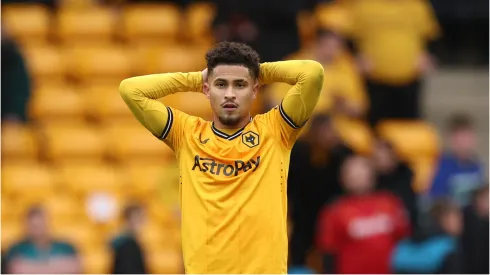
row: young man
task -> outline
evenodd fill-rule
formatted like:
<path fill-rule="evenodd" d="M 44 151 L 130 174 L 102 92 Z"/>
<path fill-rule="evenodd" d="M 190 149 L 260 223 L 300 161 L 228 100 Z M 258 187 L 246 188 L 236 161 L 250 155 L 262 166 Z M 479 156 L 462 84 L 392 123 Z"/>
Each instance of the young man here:
<path fill-rule="evenodd" d="M 39 206 L 33 206 L 28 211 L 26 219 L 26 237 L 12 246 L 8 251 L 6 257 L 6 273 L 13 274 L 19 273 L 30 274 L 36 273 L 41 274 L 74 274 L 83 272 L 80 260 L 76 249 L 70 244 L 66 242 L 57 240 L 51 235 L 46 214 L 43 208 Z"/>
<path fill-rule="evenodd" d="M 288 61 L 259 64 L 259 55 L 247 45 L 223 41 L 206 54 L 207 69 L 201 72 L 157 74 L 127 79 L 120 84 L 121 95 L 138 120 L 151 132 L 174 150 L 181 172 L 182 241 L 186 273 L 287 273 L 287 179 L 290 153 L 302 126 L 309 118 L 318 100 L 323 81 L 323 68 L 319 63 L 312 61 Z M 210 101 L 214 114 L 212 122 L 188 115 L 173 108 L 165 106 L 155 99 L 174 93 L 190 91 L 204 93 Z M 265 114 L 250 117 L 250 108 L 259 90 L 260 85 L 274 82 L 284 82 L 293 85 L 280 105 Z"/>
<path fill-rule="evenodd" d="M 390 263 L 391 254 L 397 242 L 409 233 L 409 222 L 402 203 L 398 198 L 387 192 L 375 192 L 374 170 L 369 160 L 360 156 L 352 156 L 343 163 L 340 176 L 345 190 L 348 194 L 342 197 L 337 201 L 326 207 L 319 215 L 317 238 L 317 246 L 324 256 L 324 272 L 328 274 L 391 274 Z"/>
<path fill-rule="evenodd" d="M 412 237 L 403 240 L 399 242 L 394 250 L 391 260 L 391 264 L 393 271 L 397 274 L 453 274 L 464 273 L 462 252 L 458 241 L 463 229 L 463 219 L 458 205 L 447 199 L 438 199 L 432 206 L 430 212 L 430 217 L 434 224 L 432 228 L 428 228 L 416 231 Z M 488 230 L 486 235 L 488 236 Z"/>
<path fill-rule="evenodd" d="M 147 268 L 145 264 L 145 256 L 137 236 L 145 222 L 145 215 L 144 210 L 140 205 L 134 204 L 126 206 L 123 212 L 123 217 L 125 224 L 124 231 L 118 236 L 111 241 L 111 246 L 113 254 L 112 270 L 111 274 L 147 274 Z"/>
<path fill-rule="evenodd" d="M 435 200 L 442 197 L 450 197 L 462 207 L 468 206 L 471 202 L 472 193 L 480 187 L 484 185 L 484 169 L 477 155 L 477 135 L 473 123 L 470 118 L 464 115 L 456 115 L 449 120 L 447 129 L 449 136 L 449 150 L 442 155 L 439 161 L 437 170 L 429 192 L 430 199 Z"/>

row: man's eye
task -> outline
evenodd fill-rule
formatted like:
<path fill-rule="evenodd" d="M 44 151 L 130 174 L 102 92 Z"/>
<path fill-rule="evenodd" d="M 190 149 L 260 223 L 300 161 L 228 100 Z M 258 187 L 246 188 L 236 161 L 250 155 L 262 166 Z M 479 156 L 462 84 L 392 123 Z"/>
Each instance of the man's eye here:
<path fill-rule="evenodd" d="M 216 86 L 221 88 L 226 86 L 225 85 L 224 83 L 223 83 L 217 83 Z"/>
<path fill-rule="evenodd" d="M 236 85 L 238 88 L 243 88 L 246 86 L 244 84 L 240 83 Z"/>

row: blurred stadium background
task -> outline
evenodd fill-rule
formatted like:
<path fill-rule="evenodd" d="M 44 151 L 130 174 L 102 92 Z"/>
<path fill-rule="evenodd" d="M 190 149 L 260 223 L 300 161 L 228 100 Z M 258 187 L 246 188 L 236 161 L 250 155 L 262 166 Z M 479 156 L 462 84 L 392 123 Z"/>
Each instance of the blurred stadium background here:
<path fill-rule="evenodd" d="M 111 273 L 112 255 L 108 243 L 123 229 L 122 210 L 127 203 L 139 203 L 144 207 L 147 218 L 141 232 L 141 243 L 145 252 L 149 273 L 182 273 L 178 211 L 178 169 L 175 165 L 172 152 L 137 123 L 119 96 L 118 85 L 122 79 L 135 75 L 179 71 L 198 71 L 205 67 L 204 53 L 215 41 L 223 38 L 222 29 L 231 13 L 240 13 L 240 7 L 268 18 L 255 18 L 259 30 L 249 27 L 244 33 L 267 32 L 273 35 L 285 31 L 273 27 L 282 24 L 281 13 L 277 15 L 258 12 L 262 8 L 244 7 L 244 1 L 154 1 L 150 2 L 115 0 L 2 1 L 2 207 L 1 230 L 2 253 L 7 253 L 9 247 L 24 236 L 25 216 L 30 206 L 42 204 L 47 213 L 53 235 L 68 241 L 76 247 L 85 273 Z M 474 121 L 479 139 L 478 150 L 486 174 L 488 159 L 488 1 L 434 1 L 432 3 L 443 31 L 434 53 L 438 63 L 436 70 L 429 75 L 423 84 L 421 101 L 422 119 L 403 121 L 384 121 L 372 129 L 362 115 L 356 118 L 335 116 L 335 126 L 343 140 L 358 153 L 369 154 L 376 134 L 390 141 L 401 158 L 409 163 L 416 175 L 411 187 L 420 195 L 429 189 L 437 162 L 446 142 L 444 128 L 449 116 L 456 113 L 467 113 Z M 277 44 L 269 45 L 284 50 L 283 58 L 311 56 L 318 45 L 316 36 L 319 29 L 333 30 L 343 35 L 353 18 L 349 14 L 349 3 L 371 0 L 340 0 L 334 1 L 270 1 L 271 10 L 292 4 L 297 31 L 285 32 L 285 39 L 275 37 Z M 205 98 L 194 94 L 177 94 L 164 99 L 167 104 L 193 115 L 211 119 L 211 110 Z M 282 95 L 281 87 L 271 86 L 264 90 L 253 109 L 256 114 L 262 112 L 275 101 L 277 90 Z M 270 50 L 259 43 L 273 43 L 265 40 L 257 42 L 259 53 L 267 58 Z M 361 106 L 369 106 L 366 95 L 360 95 Z M 314 258 L 308 262 L 311 268 L 317 268 Z M 324 111 L 331 111 L 331 104 L 326 103 Z M 329 100 L 329 91 L 325 91 L 324 99 Z M 428 0 L 402 0 L 428 2 Z"/>

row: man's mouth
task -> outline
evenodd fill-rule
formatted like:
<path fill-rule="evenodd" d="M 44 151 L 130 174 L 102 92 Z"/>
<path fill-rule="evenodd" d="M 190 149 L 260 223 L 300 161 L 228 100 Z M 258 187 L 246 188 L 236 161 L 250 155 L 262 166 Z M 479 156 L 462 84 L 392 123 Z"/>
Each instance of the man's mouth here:
<path fill-rule="evenodd" d="M 235 110 L 238 106 L 237 104 L 233 103 L 226 103 L 222 105 L 223 109 L 230 111 L 231 110 Z"/>

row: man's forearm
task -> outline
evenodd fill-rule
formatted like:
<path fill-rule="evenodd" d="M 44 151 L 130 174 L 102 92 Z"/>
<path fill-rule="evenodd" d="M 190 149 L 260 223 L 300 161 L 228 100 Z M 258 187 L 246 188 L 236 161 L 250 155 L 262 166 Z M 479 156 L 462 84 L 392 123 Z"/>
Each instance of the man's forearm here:
<path fill-rule="evenodd" d="M 173 73 L 150 75 L 130 78 L 122 81 L 119 88 L 121 96 L 139 122 L 143 125 L 154 135 L 162 139 L 165 138 L 165 127 L 169 125 L 169 110 L 161 101 L 155 100 L 170 94 L 181 92 L 185 92 L 192 91 L 197 92 L 202 90 L 203 77 L 201 72 L 193 72 L 191 73 Z"/>
<path fill-rule="evenodd" d="M 323 67 L 318 62 L 310 60 L 290 60 L 284 61 L 262 63 L 260 66 L 260 75 L 259 79 L 262 84 L 269 84 L 277 82 L 281 82 L 293 85 L 297 84 L 299 82 L 306 82 L 304 81 L 318 82 L 318 78 L 321 77 L 323 82 Z"/>
<path fill-rule="evenodd" d="M 157 74 L 134 77 L 123 80 L 120 85 L 120 91 L 122 95 L 127 94 L 139 94 L 147 98 L 154 99 L 158 99 L 170 94 L 181 92 L 187 92 L 191 91 L 196 92 L 201 92 L 203 83 L 201 72 L 192 72 L 190 73 L 175 73 Z"/>

